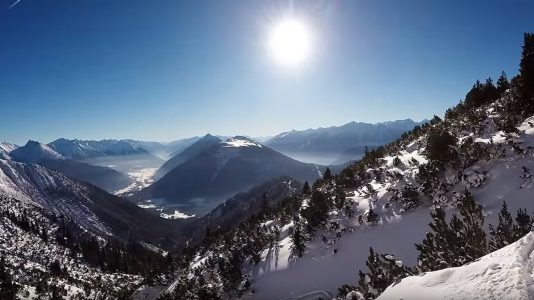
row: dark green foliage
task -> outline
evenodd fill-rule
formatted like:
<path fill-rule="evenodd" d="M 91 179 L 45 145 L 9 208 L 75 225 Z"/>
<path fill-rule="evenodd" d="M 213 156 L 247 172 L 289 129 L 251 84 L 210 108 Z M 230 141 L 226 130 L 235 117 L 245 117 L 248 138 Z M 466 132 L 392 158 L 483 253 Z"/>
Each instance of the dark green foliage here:
<path fill-rule="evenodd" d="M 305 182 L 302 189 L 302 194 L 305 195 L 309 195 L 311 190 L 310 191 L 310 187 L 308 181 L 305 181 Z"/>
<path fill-rule="evenodd" d="M 49 269 L 51 274 L 55 276 L 60 276 L 62 275 L 62 271 L 61 266 L 58 260 L 56 259 L 50 264 Z"/>
<path fill-rule="evenodd" d="M 520 79 L 519 83 L 520 93 L 524 111 L 527 115 L 534 111 L 534 33 L 525 33 L 521 60 L 520 65 Z"/>
<path fill-rule="evenodd" d="M 466 94 L 465 103 L 466 105 L 472 107 L 479 107 L 483 105 L 491 102 L 497 99 L 499 95 L 495 86 L 491 78 L 487 78 L 484 84 L 477 80 L 470 91 Z"/>
<path fill-rule="evenodd" d="M 457 146 L 456 145 L 456 138 L 447 131 L 434 130 L 430 133 L 428 137 L 426 150 L 426 154 L 429 159 L 438 161 L 443 162 L 448 162 L 456 157 L 456 153 L 453 147 Z"/>
<path fill-rule="evenodd" d="M 461 244 L 461 241 L 457 234 L 450 229 L 445 218 L 445 212 L 440 208 L 436 208 L 434 212 L 431 212 L 432 221 L 429 225 L 432 231 L 426 233 L 426 237 L 421 244 L 416 244 L 416 248 L 419 253 L 418 260 L 418 269 L 421 271 L 432 271 L 454 266 L 458 266 L 462 263 L 456 263 L 455 253 Z M 453 216 L 454 226 L 457 229 L 461 229 L 461 225 L 455 215 Z"/>
<path fill-rule="evenodd" d="M 301 213 L 303 218 L 307 221 L 309 231 L 313 231 L 317 227 L 324 225 L 327 219 L 330 208 L 330 200 L 327 195 L 319 190 L 315 189 L 313 191 L 307 207 L 303 209 Z"/>
<path fill-rule="evenodd" d="M 515 238 L 517 239 L 522 237 L 531 231 L 532 231 L 532 228 L 534 220 L 528 215 L 525 209 L 519 209 L 517 212 L 515 220 L 517 224 L 514 224 L 514 230 L 513 228 Z"/>
<path fill-rule="evenodd" d="M 437 208 L 431 214 L 433 221 L 429 225 L 431 229 L 421 244 L 416 244 L 416 248 L 419 252 L 418 262 L 419 261 L 418 269 L 421 271 L 432 271 L 450 267 L 460 266 L 487 254 L 487 246 L 486 235 L 483 229 L 483 224 L 484 220 L 481 207 L 475 203 L 473 198 L 470 193 L 466 191 L 463 200 L 460 205 L 460 209 L 461 219 L 454 215 L 448 224 L 445 217 L 445 213 L 442 209 Z"/>
<path fill-rule="evenodd" d="M 367 223 L 372 224 L 374 224 L 373 225 L 378 223 L 378 215 L 372 210 L 374 209 L 369 209 L 369 212 L 367 213 L 367 217 L 366 219 Z"/>
<path fill-rule="evenodd" d="M 404 208 L 409 209 L 416 208 L 419 204 L 419 193 L 415 187 L 410 184 L 404 186 L 401 192 L 401 202 Z"/>
<path fill-rule="evenodd" d="M 501 97 L 504 93 L 504 92 L 510 88 L 510 84 L 504 71 L 503 71 L 497 81 L 497 92 Z"/>
<path fill-rule="evenodd" d="M 359 280 L 356 289 L 359 292 L 367 299 L 374 299 L 379 295 L 390 285 L 399 281 L 404 277 L 412 275 L 413 271 L 409 268 L 405 267 L 402 261 L 396 260 L 394 256 L 386 254 L 377 254 L 371 247 L 369 250 L 369 255 L 366 264 L 368 268 L 367 274 L 359 270 Z M 349 292 L 350 286 L 345 286 L 345 288 L 340 290 L 338 296 L 345 296 Z M 344 293 L 345 295 L 339 295 Z"/>
<path fill-rule="evenodd" d="M 332 175 L 330 169 L 327 167 L 324 173 L 323 178 L 323 179 L 327 181 L 332 179 Z"/>
<path fill-rule="evenodd" d="M 508 211 L 507 207 L 506 202 L 503 202 L 499 215 L 499 222 L 496 228 L 489 224 L 489 230 L 491 238 L 489 244 L 489 250 L 494 251 L 503 247 L 515 241 L 514 234 L 514 226 L 512 216 Z"/>
<path fill-rule="evenodd" d="M 487 245 L 486 234 L 483 229 L 484 219 L 481 206 L 475 203 L 474 199 L 470 193 L 466 190 L 464 193 L 464 199 L 460 206 L 460 213 L 462 217 L 464 225 L 464 229 L 461 233 L 461 237 L 464 243 L 462 254 L 467 262 L 472 261 L 487 254 Z"/>
<path fill-rule="evenodd" d="M 58 222 L 58 228 L 56 232 L 56 240 L 59 244 L 71 249 L 74 252 L 81 253 L 85 261 L 93 266 L 100 267 L 103 271 L 120 272 L 150 276 L 155 273 L 161 272 L 167 268 L 166 260 L 162 255 L 151 250 L 134 240 L 130 240 L 125 242 L 117 239 L 110 239 L 106 242 L 102 244 L 97 241 L 95 237 L 86 235 L 80 227 L 74 222 L 67 220 L 62 220 Z"/>
<path fill-rule="evenodd" d="M 305 241 L 302 230 L 301 225 L 298 219 L 294 219 L 294 226 L 291 232 L 291 239 L 292 243 L 291 250 L 291 254 L 295 256 L 300 257 L 304 254 L 305 250 L 306 247 L 304 243 Z"/>
<path fill-rule="evenodd" d="M 393 158 L 393 166 L 397 167 L 401 167 L 403 164 L 399 157 L 398 156 L 395 156 L 394 160 Z"/>
<path fill-rule="evenodd" d="M 20 288 L 13 280 L 13 279 L 6 266 L 5 256 L 0 257 L 0 299 L 5 299 L 7 300 L 16 299 L 16 295 Z"/>

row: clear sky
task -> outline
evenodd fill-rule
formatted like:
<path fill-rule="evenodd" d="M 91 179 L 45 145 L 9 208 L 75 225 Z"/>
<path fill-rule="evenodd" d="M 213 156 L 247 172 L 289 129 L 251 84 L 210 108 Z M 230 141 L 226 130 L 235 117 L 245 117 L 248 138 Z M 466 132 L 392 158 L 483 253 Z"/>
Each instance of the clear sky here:
<path fill-rule="evenodd" d="M 338 125 L 351 121 L 373 122 L 409 118 L 418 120 L 442 113 L 461 99 L 476 79 L 496 78 L 503 69 L 511 77 L 517 73 L 523 32 L 534 31 L 534 1 L 429 1 L 389 0 L 306 1 L 194 0 L 190 1 L 164 0 L 22 0 L 10 8 L 14 0 L 0 0 L 0 140 L 21 143 L 32 138 L 46 143 L 59 137 L 88 139 L 121 138 L 167 141 L 183 137 L 206 134 L 265 136 L 289 130 Z M 288 70 L 274 62 L 266 46 L 270 27 L 289 13 L 304 21 L 314 36 L 313 56 L 298 69 Z"/>

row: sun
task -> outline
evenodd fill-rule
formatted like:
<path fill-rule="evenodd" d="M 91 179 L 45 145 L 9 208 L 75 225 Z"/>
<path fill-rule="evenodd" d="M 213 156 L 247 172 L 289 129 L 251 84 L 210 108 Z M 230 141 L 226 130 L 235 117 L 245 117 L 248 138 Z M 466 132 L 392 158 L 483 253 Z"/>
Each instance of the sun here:
<path fill-rule="evenodd" d="M 275 60 L 280 64 L 286 66 L 293 67 L 301 65 L 310 58 L 312 50 L 312 39 L 311 32 L 306 24 L 296 19 L 286 19 L 279 22 L 272 27 L 269 38 L 269 50 Z"/>

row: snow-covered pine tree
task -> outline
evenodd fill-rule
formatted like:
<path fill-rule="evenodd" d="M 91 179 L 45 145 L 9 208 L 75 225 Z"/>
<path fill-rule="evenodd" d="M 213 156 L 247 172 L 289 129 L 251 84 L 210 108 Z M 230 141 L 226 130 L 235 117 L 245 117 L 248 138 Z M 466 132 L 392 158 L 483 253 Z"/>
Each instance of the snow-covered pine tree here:
<path fill-rule="evenodd" d="M 446 215 L 442 208 L 437 207 L 431 214 L 432 221 L 429 225 L 432 231 L 426 233 L 426 237 L 421 244 L 415 244 L 416 248 L 419 253 L 418 258 L 418 270 L 421 272 L 432 271 L 454 266 L 458 266 L 462 264 L 457 262 L 457 256 L 458 248 L 461 244 L 461 240 L 458 233 L 454 231 L 462 230 L 463 224 L 454 214 L 451 223 L 454 229 L 452 231 L 446 220 Z"/>
<path fill-rule="evenodd" d="M 533 224 L 534 220 L 529 216 L 525 209 L 519 209 L 517 212 L 515 220 L 516 222 L 513 229 L 514 239 L 516 240 L 522 237 L 528 233 L 533 230 Z"/>
<path fill-rule="evenodd" d="M 413 275 L 413 270 L 405 266 L 403 262 L 396 259 L 393 255 L 387 254 L 377 254 L 371 247 L 369 250 L 369 255 L 366 264 L 368 268 L 368 272 L 366 273 L 359 271 L 359 277 L 360 277 L 356 291 L 363 295 L 365 299 L 374 299 L 379 295 L 390 285 L 401 280 L 402 278 Z"/>
<path fill-rule="evenodd" d="M 0 299 L 5 299 L 7 300 L 16 299 L 16 295 L 19 289 L 19 287 L 14 281 L 6 266 L 6 261 L 3 255 L 0 259 Z"/>
<path fill-rule="evenodd" d="M 469 191 L 466 189 L 464 193 L 464 198 L 460 205 L 460 213 L 464 224 L 463 229 L 460 233 L 461 238 L 464 246 L 461 254 L 465 260 L 465 263 L 473 261 L 478 258 L 483 256 L 488 253 L 486 234 L 483 229 L 484 219 L 481 206 L 475 203 L 474 199 Z"/>
<path fill-rule="evenodd" d="M 305 250 L 305 238 L 304 238 L 300 222 L 298 217 L 297 216 L 294 220 L 294 224 L 293 228 L 291 232 L 291 240 L 292 244 L 291 249 L 291 253 L 293 256 L 300 257 L 304 254 Z"/>
<path fill-rule="evenodd" d="M 489 251 L 494 251 L 514 242 L 515 240 L 513 219 L 507 208 L 506 202 L 503 202 L 499 215 L 499 222 L 496 228 L 489 224 L 490 241 L 489 242 Z"/>

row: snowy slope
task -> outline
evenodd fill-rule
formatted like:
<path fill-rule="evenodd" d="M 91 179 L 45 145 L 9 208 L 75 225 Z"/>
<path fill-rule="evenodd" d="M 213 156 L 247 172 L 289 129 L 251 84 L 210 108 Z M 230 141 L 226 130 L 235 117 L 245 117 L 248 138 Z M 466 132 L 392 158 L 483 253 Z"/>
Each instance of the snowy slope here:
<path fill-rule="evenodd" d="M 534 233 L 530 233 L 516 242 L 487 255 L 472 263 L 456 268 L 450 268 L 433 272 L 429 272 L 420 276 L 413 276 L 405 278 L 399 283 L 391 286 L 382 293 L 378 300 L 422 299 L 505 299 L 524 300 L 533 299 L 534 295 Z"/>
<path fill-rule="evenodd" d="M 10 159 L 9 153 L 13 151 L 19 147 L 18 145 L 13 144 L 5 142 L 0 142 L 0 159 Z"/>
<path fill-rule="evenodd" d="M 79 139 L 71 140 L 61 138 L 48 144 L 48 146 L 64 156 L 71 159 L 79 159 L 111 155 L 127 155 L 148 154 L 147 150 L 138 146 L 136 143 L 125 140 L 102 140 L 98 141 L 90 140 L 77 140 Z"/>
<path fill-rule="evenodd" d="M 316 235 L 312 241 L 307 244 L 308 250 L 301 259 L 293 260 L 281 252 L 275 255 L 264 255 L 264 261 L 251 270 L 254 280 L 252 287 L 257 294 L 246 296 L 256 299 L 280 299 L 288 297 L 295 297 L 316 291 L 325 291 L 334 296 L 340 284 L 356 282 L 357 270 L 366 270 L 365 261 L 370 245 L 379 253 L 393 253 L 408 265 L 414 265 L 416 257 L 414 244 L 423 240 L 429 222 L 428 207 L 422 206 L 407 213 L 404 208 L 395 201 L 391 201 L 392 197 L 405 186 L 410 184 L 419 189 L 417 177 L 420 165 L 425 165 L 428 161 L 424 153 L 424 136 L 402 147 L 396 154 L 383 157 L 380 167 L 367 170 L 369 184 L 362 184 L 351 197 L 356 215 L 366 216 L 371 208 L 379 217 L 378 226 L 360 224 L 354 219 L 334 215 L 330 218 L 342 224 L 343 231 L 341 239 L 336 237 L 336 230 L 328 229 Z M 532 197 L 534 185 L 530 172 L 534 167 L 532 147 L 534 143 L 534 117 L 528 118 L 518 127 L 519 133 L 505 135 L 495 128 L 493 119 L 499 117 L 489 112 L 487 119 L 481 122 L 482 130 L 453 129 L 460 141 L 469 136 L 482 145 L 487 145 L 490 153 L 490 159 L 482 159 L 473 165 L 461 171 L 447 170 L 438 180 L 435 187 L 430 191 L 433 202 L 444 207 L 449 215 L 455 211 L 454 205 L 463 189 L 468 188 L 477 202 L 482 205 L 487 224 L 496 224 L 498 211 L 503 201 L 507 202 L 509 209 L 514 212 L 520 208 L 526 208 L 530 213 L 534 208 Z M 281 237 L 279 241 L 282 251 L 288 251 L 287 241 Z M 403 163 L 397 167 L 393 165 L 393 160 L 396 155 Z M 326 235 L 328 243 L 322 243 L 320 235 Z M 337 254 L 332 253 L 334 247 L 338 250 Z M 521 151 L 513 150 L 516 145 Z"/>

